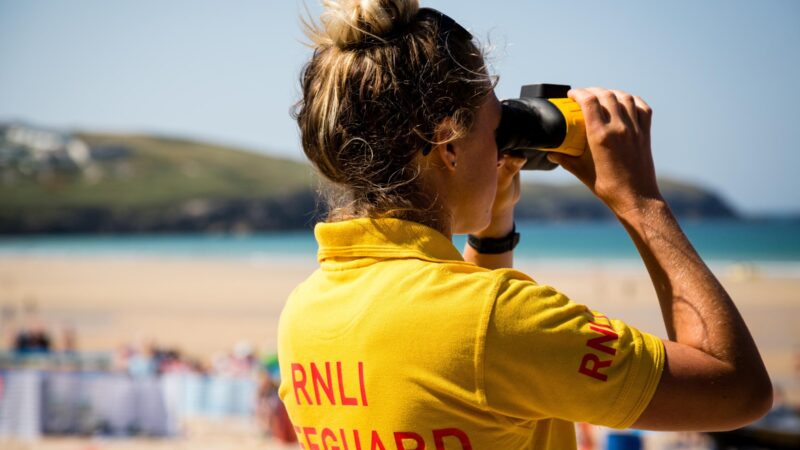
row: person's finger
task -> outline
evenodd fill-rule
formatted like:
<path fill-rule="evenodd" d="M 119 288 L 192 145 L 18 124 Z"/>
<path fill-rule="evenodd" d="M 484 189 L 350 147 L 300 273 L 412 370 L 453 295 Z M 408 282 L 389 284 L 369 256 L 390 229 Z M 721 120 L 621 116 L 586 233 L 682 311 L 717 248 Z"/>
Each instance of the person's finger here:
<path fill-rule="evenodd" d="M 514 188 L 513 196 L 512 197 L 515 203 L 520 197 L 521 195 L 521 176 L 519 171 L 517 171 L 512 180 L 512 184 Z"/>
<path fill-rule="evenodd" d="M 569 89 L 567 96 L 580 105 L 584 118 L 587 123 L 591 123 L 596 122 L 603 123 L 607 122 L 607 115 L 604 111 L 596 95 L 587 89 Z"/>
<path fill-rule="evenodd" d="M 652 109 L 642 98 L 638 96 L 633 96 L 634 100 L 637 110 L 637 116 L 640 128 L 640 129 L 644 130 L 649 131 L 651 125 L 652 115 Z"/>
<path fill-rule="evenodd" d="M 559 154 L 555 152 L 548 152 L 546 156 L 547 159 L 552 163 L 561 165 L 561 159 Z"/>
<path fill-rule="evenodd" d="M 504 154 L 498 165 L 502 173 L 508 176 L 512 176 L 520 170 L 524 166 L 528 159 L 524 156 L 519 156 L 507 154 Z"/>
<path fill-rule="evenodd" d="M 624 109 L 619 103 L 615 94 L 611 91 L 607 89 L 598 87 L 585 88 L 595 96 L 600 104 L 600 106 L 604 112 L 606 117 L 605 124 L 615 119 L 619 120 L 621 113 Z"/>
<path fill-rule="evenodd" d="M 571 172 L 573 167 L 580 159 L 583 155 L 581 157 L 577 157 L 569 155 L 556 152 L 547 152 L 546 158 L 551 162 L 560 165 L 564 169 Z"/>
<path fill-rule="evenodd" d="M 633 96 L 627 92 L 616 90 L 612 90 L 616 97 L 618 102 L 624 109 L 627 116 L 626 125 L 632 126 L 637 133 L 640 128 L 637 110 Z"/>

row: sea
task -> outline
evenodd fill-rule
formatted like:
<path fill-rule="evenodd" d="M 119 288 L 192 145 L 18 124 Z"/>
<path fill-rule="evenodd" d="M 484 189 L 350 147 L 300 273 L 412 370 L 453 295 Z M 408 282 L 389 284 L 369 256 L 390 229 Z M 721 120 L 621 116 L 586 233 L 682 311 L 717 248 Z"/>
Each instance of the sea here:
<path fill-rule="evenodd" d="M 277 258 L 314 263 L 317 245 L 311 230 L 282 232 L 264 232 L 244 234 L 147 234 L 125 235 L 105 234 L 17 236 L 0 236 L 0 257 L 86 255 L 135 258 L 140 257 L 198 257 L 248 259 L 254 261 L 273 261 Z M 744 266 L 781 275 L 800 277 L 800 220 L 780 219 L 757 220 L 681 220 L 681 227 L 702 258 L 711 266 Z M 641 267 L 642 263 L 634 244 L 625 230 L 618 222 L 517 222 L 517 229 L 522 237 L 515 253 L 515 259 L 529 262 L 571 266 L 615 265 L 622 267 Z M 458 234 L 453 240 L 457 248 L 463 249 L 467 237 Z"/>

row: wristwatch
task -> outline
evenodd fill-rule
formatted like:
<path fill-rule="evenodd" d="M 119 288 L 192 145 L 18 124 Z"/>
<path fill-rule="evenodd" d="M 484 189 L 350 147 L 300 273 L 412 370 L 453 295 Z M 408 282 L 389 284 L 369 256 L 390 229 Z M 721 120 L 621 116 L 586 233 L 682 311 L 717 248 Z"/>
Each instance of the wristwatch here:
<path fill-rule="evenodd" d="M 498 238 L 479 238 L 473 235 L 468 235 L 467 243 L 479 253 L 486 254 L 498 254 L 507 252 L 513 250 L 520 240 L 520 234 L 516 230 L 515 224 L 514 224 L 510 233 L 504 237 Z"/>

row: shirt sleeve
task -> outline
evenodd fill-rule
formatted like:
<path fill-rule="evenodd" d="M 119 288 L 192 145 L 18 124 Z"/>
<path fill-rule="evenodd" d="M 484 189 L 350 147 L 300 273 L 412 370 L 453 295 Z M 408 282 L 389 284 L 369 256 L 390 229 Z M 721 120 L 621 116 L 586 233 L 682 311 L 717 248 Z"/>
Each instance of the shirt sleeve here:
<path fill-rule="evenodd" d="M 664 367 L 665 353 L 663 342 L 657 337 L 607 317 L 571 300 L 551 286 L 537 284 L 520 272 L 508 272 L 517 276 L 507 276 L 501 280 L 487 326 L 484 345 L 483 390 L 487 407 L 497 413 L 519 419 L 557 418 L 577 422 L 586 422 L 619 429 L 630 427 L 645 409 L 654 393 Z"/>

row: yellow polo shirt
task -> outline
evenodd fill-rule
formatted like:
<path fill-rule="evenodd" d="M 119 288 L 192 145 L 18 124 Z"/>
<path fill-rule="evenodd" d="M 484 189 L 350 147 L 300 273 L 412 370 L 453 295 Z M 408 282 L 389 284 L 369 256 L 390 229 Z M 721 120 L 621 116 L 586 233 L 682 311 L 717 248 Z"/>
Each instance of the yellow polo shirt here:
<path fill-rule="evenodd" d="M 278 332 L 278 350 L 282 382 L 279 391 L 303 447 L 308 450 L 443 449 L 575 449 L 574 421 L 579 421 L 625 429 L 634 423 L 652 398 L 664 365 L 664 348 L 661 339 L 589 310 L 549 285 L 540 285 L 524 273 L 511 269 L 488 270 L 465 261 L 449 239 L 428 226 L 397 219 L 360 219 L 315 226 L 320 268 L 293 290 L 282 312 Z"/>

